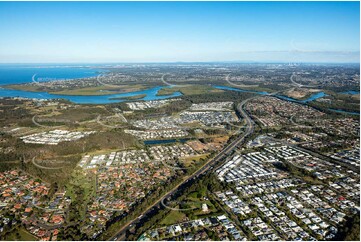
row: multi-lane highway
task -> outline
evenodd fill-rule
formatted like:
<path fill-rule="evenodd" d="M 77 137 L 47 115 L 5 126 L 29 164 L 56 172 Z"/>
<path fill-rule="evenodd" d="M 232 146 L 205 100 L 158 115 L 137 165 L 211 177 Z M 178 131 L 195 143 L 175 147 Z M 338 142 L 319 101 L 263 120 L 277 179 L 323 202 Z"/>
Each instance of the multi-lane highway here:
<path fill-rule="evenodd" d="M 294 86 L 299 87 L 305 87 L 314 88 L 318 86 L 316 85 L 305 85 L 298 83 L 294 80 L 294 78 L 296 75 L 296 73 L 293 73 L 290 78 L 291 81 Z"/>
<path fill-rule="evenodd" d="M 162 206 L 161 202 L 165 199 L 171 198 L 177 191 L 181 186 L 191 185 L 193 180 L 197 178 L 201 175 L 204 174 L 222 161 L 236 148 L 243 143 L 244 139 L 254 131 L 254 123 L 250 117 L 244 109 L 244 105 L 251 99 L 256 97 L 251 97 L 241 102 L 237 107 L 238 111 L 247 123 L 245 132 L 238 137 L 228 145 L 218 154 L 214 158 L 210 160 L 191 175 L 187 177 L 180 183 L 167 193 L 156 201 L 145 210 L 143 214 L 122 226 L 115 236 L 112 237 L 111 240 L 126 240 L 125 236 L 125 232 L 130 228 L 137 224 L 139 222 L 143 215 L 145 215 L 153 209 Z"/>
<path fill-rule="evenodd" d="M 167 193 L 156 201 L 151 205 L 138 217 L 130 221 L 126 224 L 122 226 L 116 235 L 111 238 L 111 240 L 126 240 L 125 233 L 127 230 L 135 225 L 140 221 L 142 217 L 155 208 L 162 206 L 162 201 L 166 199 L 170 198 L 177 192 L 179 188 L 192 184 L 193 180 L 210 170 L 214 167 L 221 165 L 227 156 L 231 154 L 232 151 L 242 144 L 245 138 L 254 132 L 254 122 L 244 109 L 244 105 L 250 100 L 259 97 L 255 96 L 245 100 L 238 104 L 237 109 L 246 122 L 246 128 L 244 132 L 238 137 L 228 145 L 219 153 L 212 159 L 211 159 L 191 175 L 187 177 L 180 183 Z M 269 94 L 271 96 L 275 95 L 278 92 Z M 292 76 L 290 81 L 294 82 Z M 299 85 L 301 84 L 295 83 L 293 83 Z"/>

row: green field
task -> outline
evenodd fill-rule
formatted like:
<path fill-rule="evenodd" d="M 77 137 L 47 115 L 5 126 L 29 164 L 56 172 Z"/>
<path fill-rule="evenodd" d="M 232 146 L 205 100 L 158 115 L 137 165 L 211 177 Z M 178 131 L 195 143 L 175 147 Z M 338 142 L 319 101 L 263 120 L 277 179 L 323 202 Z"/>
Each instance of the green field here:
<path fill-rule="evenodd" d="M 180 211 L 176 211 L 172 210 L 160 223 L 162 225 L 169 225 L 177 223 L 182 222 L 182 221 L 186 216 L 185 214 Z"/>
<path fill-rule="evenodd" d="M 53 94 L 68 95 L 85 95 L 83 96 L 92 95 L 105 95 L 123 93 L 138 91 L 142 90 L 146 88 L 145 86 L 140 84 L 132 85 L 119 85 L 119 87 L 115 85 L 113 86 L 100 86 L 80 88 L 68 89 L 61 90 L 57 91 L 51 90 L 47 90 L 46 87 L 42 87 L 31 85 L 17 84 L 19 85 L 10 85 L 6 86 L 6 88 L 18 90 L 38 92 L 39 91 L 48 91 L 48 92 Z"/>
<path fill-rule="evenodd" d="M 72 174 L 70 180 L 66 186 L 66 196 L 70 196 L 72 203 L 77 209 L 72 212 L 76 212 L 69 216 L 81 221 L 85 219 L 86 211 L 86 205 L 93 196 L 95 196 L 95 176 L 85 175 L 82 171 L 75 169 Z"/>
<path fill-rule="evenodd" d="M 119 85 L 119 87 L 115 86 L 114 87 L 108 86 L 102 86 L 85 88 L 75 89 L 64 90 L 55 92 L 51 92 L 54 94 L 69 95 L 107 95 L 111 94 L 124 93 L 138 91 L 145 89 L 146 88 L 142 85 Z"/>
<path fill-rule="evenodd" d="M 3 240 L 8 241 L 36 241 L 38 240 L 37 237 L 34 236 L 28 232 L 23 228 L 18 228 L 20 229 L 16 229 L 9 234 L 4 237 Z"/>
<path fill-rule="evenodd" d="M 123 97 L 109 98 L 109 100 L 124 100 L 122 99 L 129 100 L 136 100 L 144 98 L 146 95 L 147 94 L 138 94 L 140 95 L 136 95 L 127 97 Z"/>
<path fill-rule="evenodd" d="M 220 90 L 207 85 L 188 85 L 184 86 L 166 87 L 165 87 L 159 90 L 157 94 L 159 96 L 166 95 L 170 95 L 174 93 L 175 92 L 180 92 L 184 95 L 190 95 L 205 94 L 210 92 L 215 93 L 219 92 L 223 92 L 223 90 Z"/>

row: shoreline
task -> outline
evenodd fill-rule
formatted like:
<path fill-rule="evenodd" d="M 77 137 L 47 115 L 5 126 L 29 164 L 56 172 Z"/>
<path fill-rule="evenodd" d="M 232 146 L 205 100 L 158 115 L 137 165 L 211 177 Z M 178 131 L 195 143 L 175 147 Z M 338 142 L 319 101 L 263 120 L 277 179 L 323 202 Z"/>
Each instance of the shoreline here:
<path fill-rule="evenodd" d="M 143 91 L 154 87 L 152 86 L 147 86 L 139 84 L 132 86 L 126 86 L 112 87 L 100 86 L 90 87 L 75 89 L 68 89 L 56 91 L 48 90 L 39 90 L 38 87 L 32 86 L 25 84 L 14 84 L 12 85 L 0 85 L 0 88 L 10 90 L 21 91 L 37 93 L 42 93 L 46 92 L 46 93 L 54 95 L 75 96 L 103 96 L 121 94 Z M 122 88 L 124 90 L 118 90 Z"/>

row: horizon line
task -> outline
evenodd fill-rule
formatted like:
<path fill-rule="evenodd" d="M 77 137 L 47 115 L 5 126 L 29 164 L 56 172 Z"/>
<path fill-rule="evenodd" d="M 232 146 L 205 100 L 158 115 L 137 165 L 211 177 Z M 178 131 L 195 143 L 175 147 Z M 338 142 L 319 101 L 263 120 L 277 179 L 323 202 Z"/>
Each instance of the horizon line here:
<path fill-rule="evenodd" d="M 206 63 L 211 63 L 238 64 L 293 64 L 360 64 L 360 61 L 357 62 L 349 61 L 342 62 L 338 61 L 313 61 L 315 62 L 309 61 L 127 61 L 122 61 L 116 62 L 118 61 L 101 62 L 103 61 L 95 62 L 79 62 L 76 61 L 72 62 L 0 62 L 0 65 L 13 64 L 114 64 L 169 64 L 174 64 L 201 63 L 199 64 Z"/>

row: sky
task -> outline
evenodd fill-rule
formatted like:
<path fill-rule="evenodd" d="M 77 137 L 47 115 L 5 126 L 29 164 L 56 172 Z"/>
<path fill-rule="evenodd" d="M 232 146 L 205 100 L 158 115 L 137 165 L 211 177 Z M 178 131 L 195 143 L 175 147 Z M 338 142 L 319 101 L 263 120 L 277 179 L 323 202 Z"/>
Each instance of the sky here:
<path fill-rule="evenodd" d="M 135 62 L 195 62 L 222 61 L 261 62 L 359 62 L 360 54 L 360 2 L 355 2 L 0 2 L 0 63 L 74 63 Z"/>

